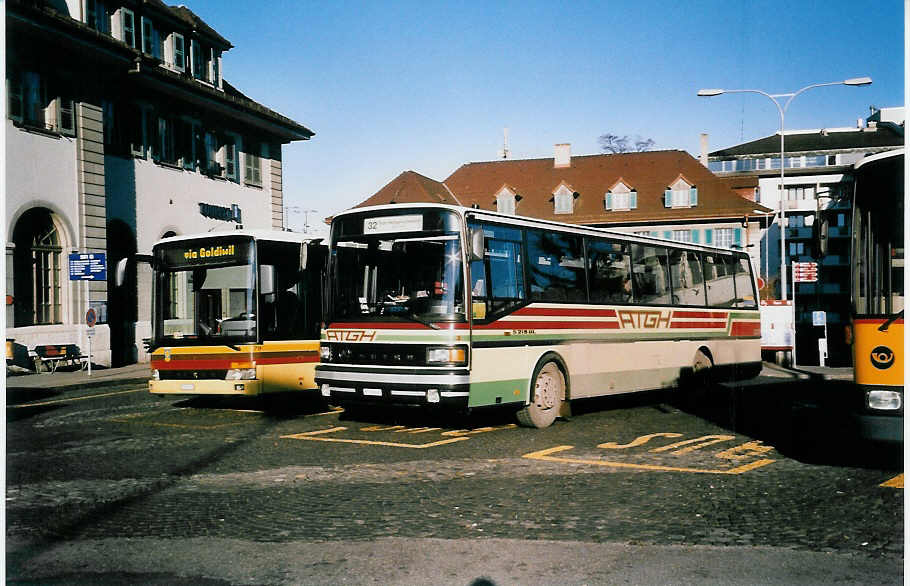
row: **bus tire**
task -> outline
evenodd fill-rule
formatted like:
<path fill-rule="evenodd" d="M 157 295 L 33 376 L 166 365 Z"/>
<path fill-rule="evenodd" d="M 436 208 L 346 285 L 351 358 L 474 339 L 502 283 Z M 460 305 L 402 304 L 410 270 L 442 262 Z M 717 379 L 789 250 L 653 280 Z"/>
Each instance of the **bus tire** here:
<path fill-rule="evenodd" d="M 545 428 L 551 425 L 560 413 L 562 405 L 565 399 L 566 385 L 565 376 L 555 361 L 548 361 L 536 369 L 533 378 L 534 382 L 533 393 L 529 403 L 517 413 L 518 422 L 525 427 Z"/>

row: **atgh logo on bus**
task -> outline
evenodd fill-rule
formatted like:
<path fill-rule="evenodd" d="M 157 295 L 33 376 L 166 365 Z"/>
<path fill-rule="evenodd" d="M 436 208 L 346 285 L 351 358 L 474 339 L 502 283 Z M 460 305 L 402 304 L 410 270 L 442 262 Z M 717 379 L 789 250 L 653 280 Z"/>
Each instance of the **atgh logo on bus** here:
<path fill-rule="evenodd" d="M 871 362 L 874 367 L 884 370 L 889 368 L 893 365 L 895 357 L 893 351 L 886 346 L 879 346 L 874 348 L 870 355 Z"/>
<path fill-rule="evenodd" d="M 622 328 L 643 329 L 655 329 L 663 327 L 669 328 L 672 311 L 645 310 L 645 311 L 622 311 L 617 311 L 619 319 Z"/>
<path fill-rule="evenodd" d="M 345 342 L 351 342 L 374 341 L 376 334 L 375 330 L 370 331 L 364 330 L 326 330 L 326 337 L 328 341 Z"/>

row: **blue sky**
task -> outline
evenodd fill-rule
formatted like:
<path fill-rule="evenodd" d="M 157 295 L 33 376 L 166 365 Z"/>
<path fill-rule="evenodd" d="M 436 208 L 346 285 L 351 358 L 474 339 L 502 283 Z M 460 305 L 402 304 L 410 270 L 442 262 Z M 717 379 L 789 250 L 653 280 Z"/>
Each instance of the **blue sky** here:
<path fill-rule="evenodd" d="M 719 2 L 614 1 L 608 2 L 234 2 L 185 0 L 187 6 L 236 46 L 224 56 L 224 77 L 250 97 L 314 130 L 315 138 L 284 147 L 284 182 L 286 204 L 317 212 L 290 214 L 291 227 L 300 231 L 307 217 L 312 228 L 321 229 L 321 219 L 364 200 L 404 170 L 413 170 L 441 181 L 463 163 L 495 159 L 502 145 L 503 127 L 509 127 L 512 158 L 552 157 L 554 143 L 571 142 L 573 155 L 598 154 L 600 134 L 637 135 L 655 140 L 657 149 L 680 149 L 698 155 L 700 132 L 709 133 L 711 151 L 777 132 L 779 123 L 776 107 L 756 93 L 697 98 L 698 88 L 759 89 L 771 93 L 791 92 L 810 84 L 870 75 L 873 86 L 817 88 L 798 96 L 787 111 L 786 129 L 851 126 L 869 113 L 869 106 L 898 106 L 904 104 L 904 14 L 901 0 L 867 3 L 837 0 L 778 3 L 742 0 Z"/>

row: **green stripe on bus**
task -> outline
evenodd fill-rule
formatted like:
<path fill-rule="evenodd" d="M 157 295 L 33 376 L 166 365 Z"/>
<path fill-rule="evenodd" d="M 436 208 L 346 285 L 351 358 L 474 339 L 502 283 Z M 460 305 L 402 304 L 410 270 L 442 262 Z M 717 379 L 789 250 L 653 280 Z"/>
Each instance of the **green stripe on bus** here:
<path fill-rule="evenodd" d="M 468 407 L 475 407 L 508 403 L 523 402 L 527 400 L 528 379 L 516 379 L 510 380 L 471 383 Z"/>

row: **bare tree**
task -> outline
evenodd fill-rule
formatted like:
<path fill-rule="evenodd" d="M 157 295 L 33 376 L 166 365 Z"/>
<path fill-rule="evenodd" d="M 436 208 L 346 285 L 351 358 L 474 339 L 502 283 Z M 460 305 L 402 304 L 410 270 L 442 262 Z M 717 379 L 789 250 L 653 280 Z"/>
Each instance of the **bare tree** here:
<path fill-rule="evenodd" d="M 645 139 L 638 135 L 631 137 L 629 135 L 621 136 L 614 134 L 607 133 L 600 136 L 599 141 L 603 151 L 615 154 L 629 152 L 642 152 L 651 150 L 656 144 L 654 140 L 649 138 Z"/>

